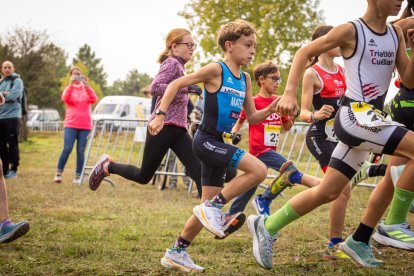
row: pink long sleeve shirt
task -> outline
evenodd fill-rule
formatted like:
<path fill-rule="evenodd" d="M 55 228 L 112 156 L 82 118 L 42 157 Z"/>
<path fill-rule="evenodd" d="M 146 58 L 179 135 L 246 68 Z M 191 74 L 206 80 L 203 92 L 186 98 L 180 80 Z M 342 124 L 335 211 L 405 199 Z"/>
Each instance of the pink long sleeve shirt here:
<path fill-rule="evenodd" d="M 78 85 L 72 84 L 66 87 L 62 94 L 61 99 L 66 105 L 66 109 L 64 125 L 65 128 L 71 128 L 91 130 L 93 125 L 92 118 L 91 109 L 91 105 L 97 102 L 98 98 L 94 91 L 91 87 L 85 87 L 83 83 Z"/>

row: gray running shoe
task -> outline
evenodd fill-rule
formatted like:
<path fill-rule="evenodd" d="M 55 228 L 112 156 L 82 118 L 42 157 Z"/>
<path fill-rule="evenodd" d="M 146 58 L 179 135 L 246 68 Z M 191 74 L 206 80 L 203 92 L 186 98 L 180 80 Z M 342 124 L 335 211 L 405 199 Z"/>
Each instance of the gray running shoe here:
<path fill-rule="evenodd" d="M 410 225 L 406 223 L 401 224 L 387 225 L 382 221 L 378 226 L 377 231 L 373 234 L 372 238 L 377 242 L 383 245 L 390 246 L 407 250 L 414 251 L 414 233 L 410 229 Z"/>

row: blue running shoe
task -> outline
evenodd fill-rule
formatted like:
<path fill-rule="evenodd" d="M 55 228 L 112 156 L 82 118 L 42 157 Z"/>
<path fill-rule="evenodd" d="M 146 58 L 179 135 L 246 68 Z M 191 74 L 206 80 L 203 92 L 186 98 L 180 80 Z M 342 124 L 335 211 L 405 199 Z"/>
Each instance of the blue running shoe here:
<path fill-rule="evenodd" d="M 10 221 L 7 221 L 0 226 L 0 243 L 7 243 L 11 242 L 24 235 L 28 232 L 30 228 L 29 223 L 25 221 L 19 222 L 15 224 Z"/>
<path fill-rule="evenodd" d="M 258 215 L 262 215 L 266 217 L 270 215 L 270 208 L 269 208 L 271 201 L 267 200 L 262 198 L 262 194 L 261 196 L 260 194 L 255 197 L 251 201 L 254 208 Z"/>
<path fill-rule="evenodd" d="M 355 241 L 351 235 L 346 240 L 339 245 L 339 249 L 346 254 L 356 263 L 364 267 L 370 267 L 374 268 L 383 265 L 383 261 L 376 259 L 373 254 L 371 246 L 359 241 Z"/>

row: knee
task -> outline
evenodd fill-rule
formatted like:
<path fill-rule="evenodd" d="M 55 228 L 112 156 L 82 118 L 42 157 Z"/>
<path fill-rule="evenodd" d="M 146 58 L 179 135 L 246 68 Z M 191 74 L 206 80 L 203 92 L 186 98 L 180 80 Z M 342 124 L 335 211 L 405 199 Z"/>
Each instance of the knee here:
<path fill-rule="evenodd" d="M 320 189 L 318 189 L 318 193 L 320 201 L 325 204 L 333 201 L 337 199 L 341 194 L 340 192 L 334 191 L 323 191 Z"/>
<path fill-rule="evenodd" d="M 261 183 L 266 179 L 267 175 L 267 168 L 265 164 L 261 163 L 259 163 L 256 167 L 253 173 L 258 183 Z"/>

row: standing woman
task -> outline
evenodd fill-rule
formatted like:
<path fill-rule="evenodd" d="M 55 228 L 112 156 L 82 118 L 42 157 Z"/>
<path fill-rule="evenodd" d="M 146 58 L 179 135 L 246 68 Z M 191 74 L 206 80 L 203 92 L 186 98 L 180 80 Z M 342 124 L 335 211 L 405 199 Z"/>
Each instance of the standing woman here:
<path fill-rule="evenodd" d="M 70 84 L 65 89 L 61 97 L 62 101 L 66 104 L 66 110 L 64 124 L 64 146 L 58 162 L 56 175 L 53 182 L 61 183 L 62 179 L 62 174 L 70 154 L 71 154 L 75 141 L 77 141 L 77 156 L 75 176 L 73 182 L 78 184 L 84 163 L 84 154 L 87 143 L 87 138 L 93 126 L 91 111 L 91 105 L 97 102 L 98 98 L 93 89 L 89 86 L 87 78 L 82 73 L 79 67 L 72 67 L 69 72 L 70 78 Z"/>
<path fill-rule="evenodd" d="M 184 65 L 190 60 L 197 45 L 194 41 L 190 32 L 185 29 L 178 28 L 170 31 L 166 37 L 165 48 L 157 60 L 161 65 L 159 71 L 151 85 L 150 93 L 158 98 L 155 105 L 155 109 L 150 117 L 149 122 L 158 117 L 163 117 L 164 121 L 164 128 L 158 135 L 154 136 L 147 133 L 146 138 L 142 164 L 141 168 L 131 165 L 112 162 L 111 157 L 107 154 L 102 155 L 96 164 L 89 178 L 89 185 L 92 190 L 96 190 L 104 178 L 112 173 L 141 184 L 146 184 L 151 180 L 168 150 L 172 149 L 179 159 L 187 169 L 190 176 L 196 183 L 199 194 L 201 196 L 201 165 L 191 149 L 192 140 L 187 130 L 187 115 L 188 93 L 195 93 L 192 89 L 187 87 L 180 90 L 174 98 L 171 104 L 167 110 L 160 110 L 159 107 L 161 100 L 169 83 L 185 75 L 185 70 Z"/>

